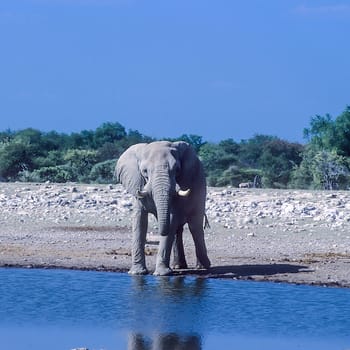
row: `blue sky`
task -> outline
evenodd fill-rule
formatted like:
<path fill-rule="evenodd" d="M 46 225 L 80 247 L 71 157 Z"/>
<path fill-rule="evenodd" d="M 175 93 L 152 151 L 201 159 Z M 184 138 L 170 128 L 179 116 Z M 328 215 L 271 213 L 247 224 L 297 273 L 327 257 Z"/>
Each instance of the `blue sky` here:
<path fill-rule="evenodd" d="M 94 129 L 106 121 L 119 122 L 126 127 L 154 137 L 175 137 L 184 133 L 201 135 L 205 140 L 216 142 L 230 137 L 236 140 L 247 139 L 258 133 L 278 136 L 289 141 L 302 141 L 302 129 L 308 126 L 311 116 L 329 113 L 336 118 L 350 103 L 350 44 L 350 1 L 291 0 L 92 0 L 0 0 L 0 130 L 32 127 L 45 131 L 54 130 L 66 132 Z"/>

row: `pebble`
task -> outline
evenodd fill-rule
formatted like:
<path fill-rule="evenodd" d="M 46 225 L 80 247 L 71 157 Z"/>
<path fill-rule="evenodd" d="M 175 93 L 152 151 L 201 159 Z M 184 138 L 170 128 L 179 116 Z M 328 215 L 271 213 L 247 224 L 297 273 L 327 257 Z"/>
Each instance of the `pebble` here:
<path fill-rule="evenodd" d="M 306 191 L 298 190 L 292 191 L 282 190 L 268 191 L 251 189 L 247 190 L 231 188 L 223 189 L 209 188 L 206 205 L 206 213 L 210 221 L 226 229 L 251 229 L 261 225 L 266 228 L 271 228 L 275 227 L 284 232 L 297 229 L 301 232 L 305 230 L 309 232 L 314 225 L 332 229 L 338 229 L 346 233 L 350 223 L 350 192 L 342 191 L 329 193 L 322 191 Z M 27 222 L 31 220 L 31 213 L 41 213 L 37 215 L 44 219 L 58 224 L 72 219 L 75 222 L 80 223 L 93 212 L 100 211 L 100 220 L 112 223 L 131 218 L 133 206 L 133 197 L 119 184 L 107 185 L 51 184 L 28 185 L 0 183 L 1 220 L 6 220 L 10 217 L 22 215 L 22 222 Z"/>
<path fill-rule="evenodd" d="M 307 220 L 316 221 L 318 226 L 336 228 L 346 223 L 350 222 L 350 192 L 341 191 L 329 194 L 323 191 L 307 191 L 297 190 L 293 191 L 292 196 L 290 191 L 281 190 L 267 194 L 264 190 L 248 191 L 230 189 L 230 195 L 224 190 L 216 190 L 213 188 L 208 191 L 207 210 L 207 214 L 209 218 L 213 218 L 217 223 L 223 222 L 224 227 L 232 226 L 234 228 L 242 229 L 260 224 L 259 220 L 273 219 L 275 222 L 280 220 L 284 221 L 283 228 L 286 232 L 290 226 L 299 226 L 302 231 L 308 223 Z M 268 228 L 273 227 L 272 223 L 264 226 Z M 330 202 L 329 199 L 336 199 L 336 202 Z M 221 220 L 215 219 L 220 217 Z"/>

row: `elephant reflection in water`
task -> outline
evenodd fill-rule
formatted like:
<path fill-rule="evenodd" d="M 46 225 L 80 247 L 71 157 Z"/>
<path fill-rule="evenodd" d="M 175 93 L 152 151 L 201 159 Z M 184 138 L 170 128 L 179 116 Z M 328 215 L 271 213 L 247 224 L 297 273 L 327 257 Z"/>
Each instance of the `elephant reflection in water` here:
<path fill-rule="evenodd" d="M 176 297 L 198 297 L 204 293 L 207 287 L 207 280 L 204 278 L 197 278 L 190 282 L 186 282 L 186 277 L 182 276 L 170 277 L 164 277 L 157 279 L 157 284 L 153 284 L 144 276 L 133 276 L 132 285 L 132 308 L 137 310 L 138 306 L 143 307 L 148 296 L 153 296 L 158 295 L 159 299 L 165 296 Z M 136 313 L 140 315 L 141 311 Z"/>
<path fill-rule="evenodd" d="M 152 339 L 143 335 L 139 333 L 133 333 L 129 335 L 128 350 L 198 350 L 202 349 L 200 337 L 196 335 L 182 336 L 174 333 L 162 334 L 158 334 Z"/>
<path fill-rule="evenodd" d="M 200 330 L 201 310 L 185 316 L 180 312 L 176 315 L 177 307 L 172 308 L 172 303 L 180 303 L 183 307 L 187 307 L 181 303 L 190 303 L 192 299 L 198 299 L 206 291 L 207 280 L 200 278 L 189 280 L 184 277 L 164 277 L 154 280 L 149 279 L 144 276 L 133 276 L 131 306 L 134 315 L 135 327 L 135 331 L 131 332 L 128 339 L 128 350 L 198 350 L 202 349 Z M 185 329 L 180 333 L 165 332 L 164 329 L 173 328 L 174 321 Z M 136 329 L 150 324 L 154 329 L 148 330 L 146 335 Z M 188 329 L 195 327 L 197 328 L 189 334 Z M 174 312 L 169 316 L 169 312 Z"/>

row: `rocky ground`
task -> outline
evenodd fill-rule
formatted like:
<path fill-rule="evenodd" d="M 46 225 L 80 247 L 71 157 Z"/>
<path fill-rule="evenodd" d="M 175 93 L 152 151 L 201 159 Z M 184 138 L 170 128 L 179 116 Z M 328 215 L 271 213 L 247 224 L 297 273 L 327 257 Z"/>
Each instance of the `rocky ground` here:
<path fill-rule="evenodd" d="M 249 279 L 350 287 L 350 192 L 337 191 L 329 192 L 317 191 L 273 190 L 223 188 L 208 188 L 207 213 L 211 226 L 206 232 L 206 240 L 212 267 L 209 271 L 181 271 L 176 273 L 187 273 L 216 278 Z M 50 267 L 127 271 L 130 265 L 132 199 L 120 185 L 101 185 L 0 183 L 0 266 Z M 146 248 L 147 262 L 150 271 L 154 268 L 158 239 L 155 219 L 150 218 L 148 240 Z M 190 234 L 185 235 L 185 247 L 189 265 L 195 266 L 194 249 Z"/>

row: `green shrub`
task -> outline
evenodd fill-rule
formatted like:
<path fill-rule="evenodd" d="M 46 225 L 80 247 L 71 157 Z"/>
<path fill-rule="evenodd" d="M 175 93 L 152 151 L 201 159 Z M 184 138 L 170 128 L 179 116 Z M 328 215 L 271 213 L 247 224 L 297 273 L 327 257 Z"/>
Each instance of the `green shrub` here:
<path fill-rule="evenodd" d="M 113 182 L 114 178 L 114 171 L 116 163 L 116 159 L 111 159 L 113 160 L 109 160 L 95 164 L 92 168 L 89 176 L 89 180 L 93 182 L 102 183 L 109 183 Z"/>
<path fill-rule="evenodd" d="M 19 177 L 20 181 L 35 182 L 44 182 L 48 181 L 52 182 L 61 183 L 72 181 L 77 181 L 78 177 L 74 172 L 72 168 L 66 165 L 60 165 L 62 166 L 45 167 L 35 170 L 31 172 L 25 171 L 20 172 Z"/>

